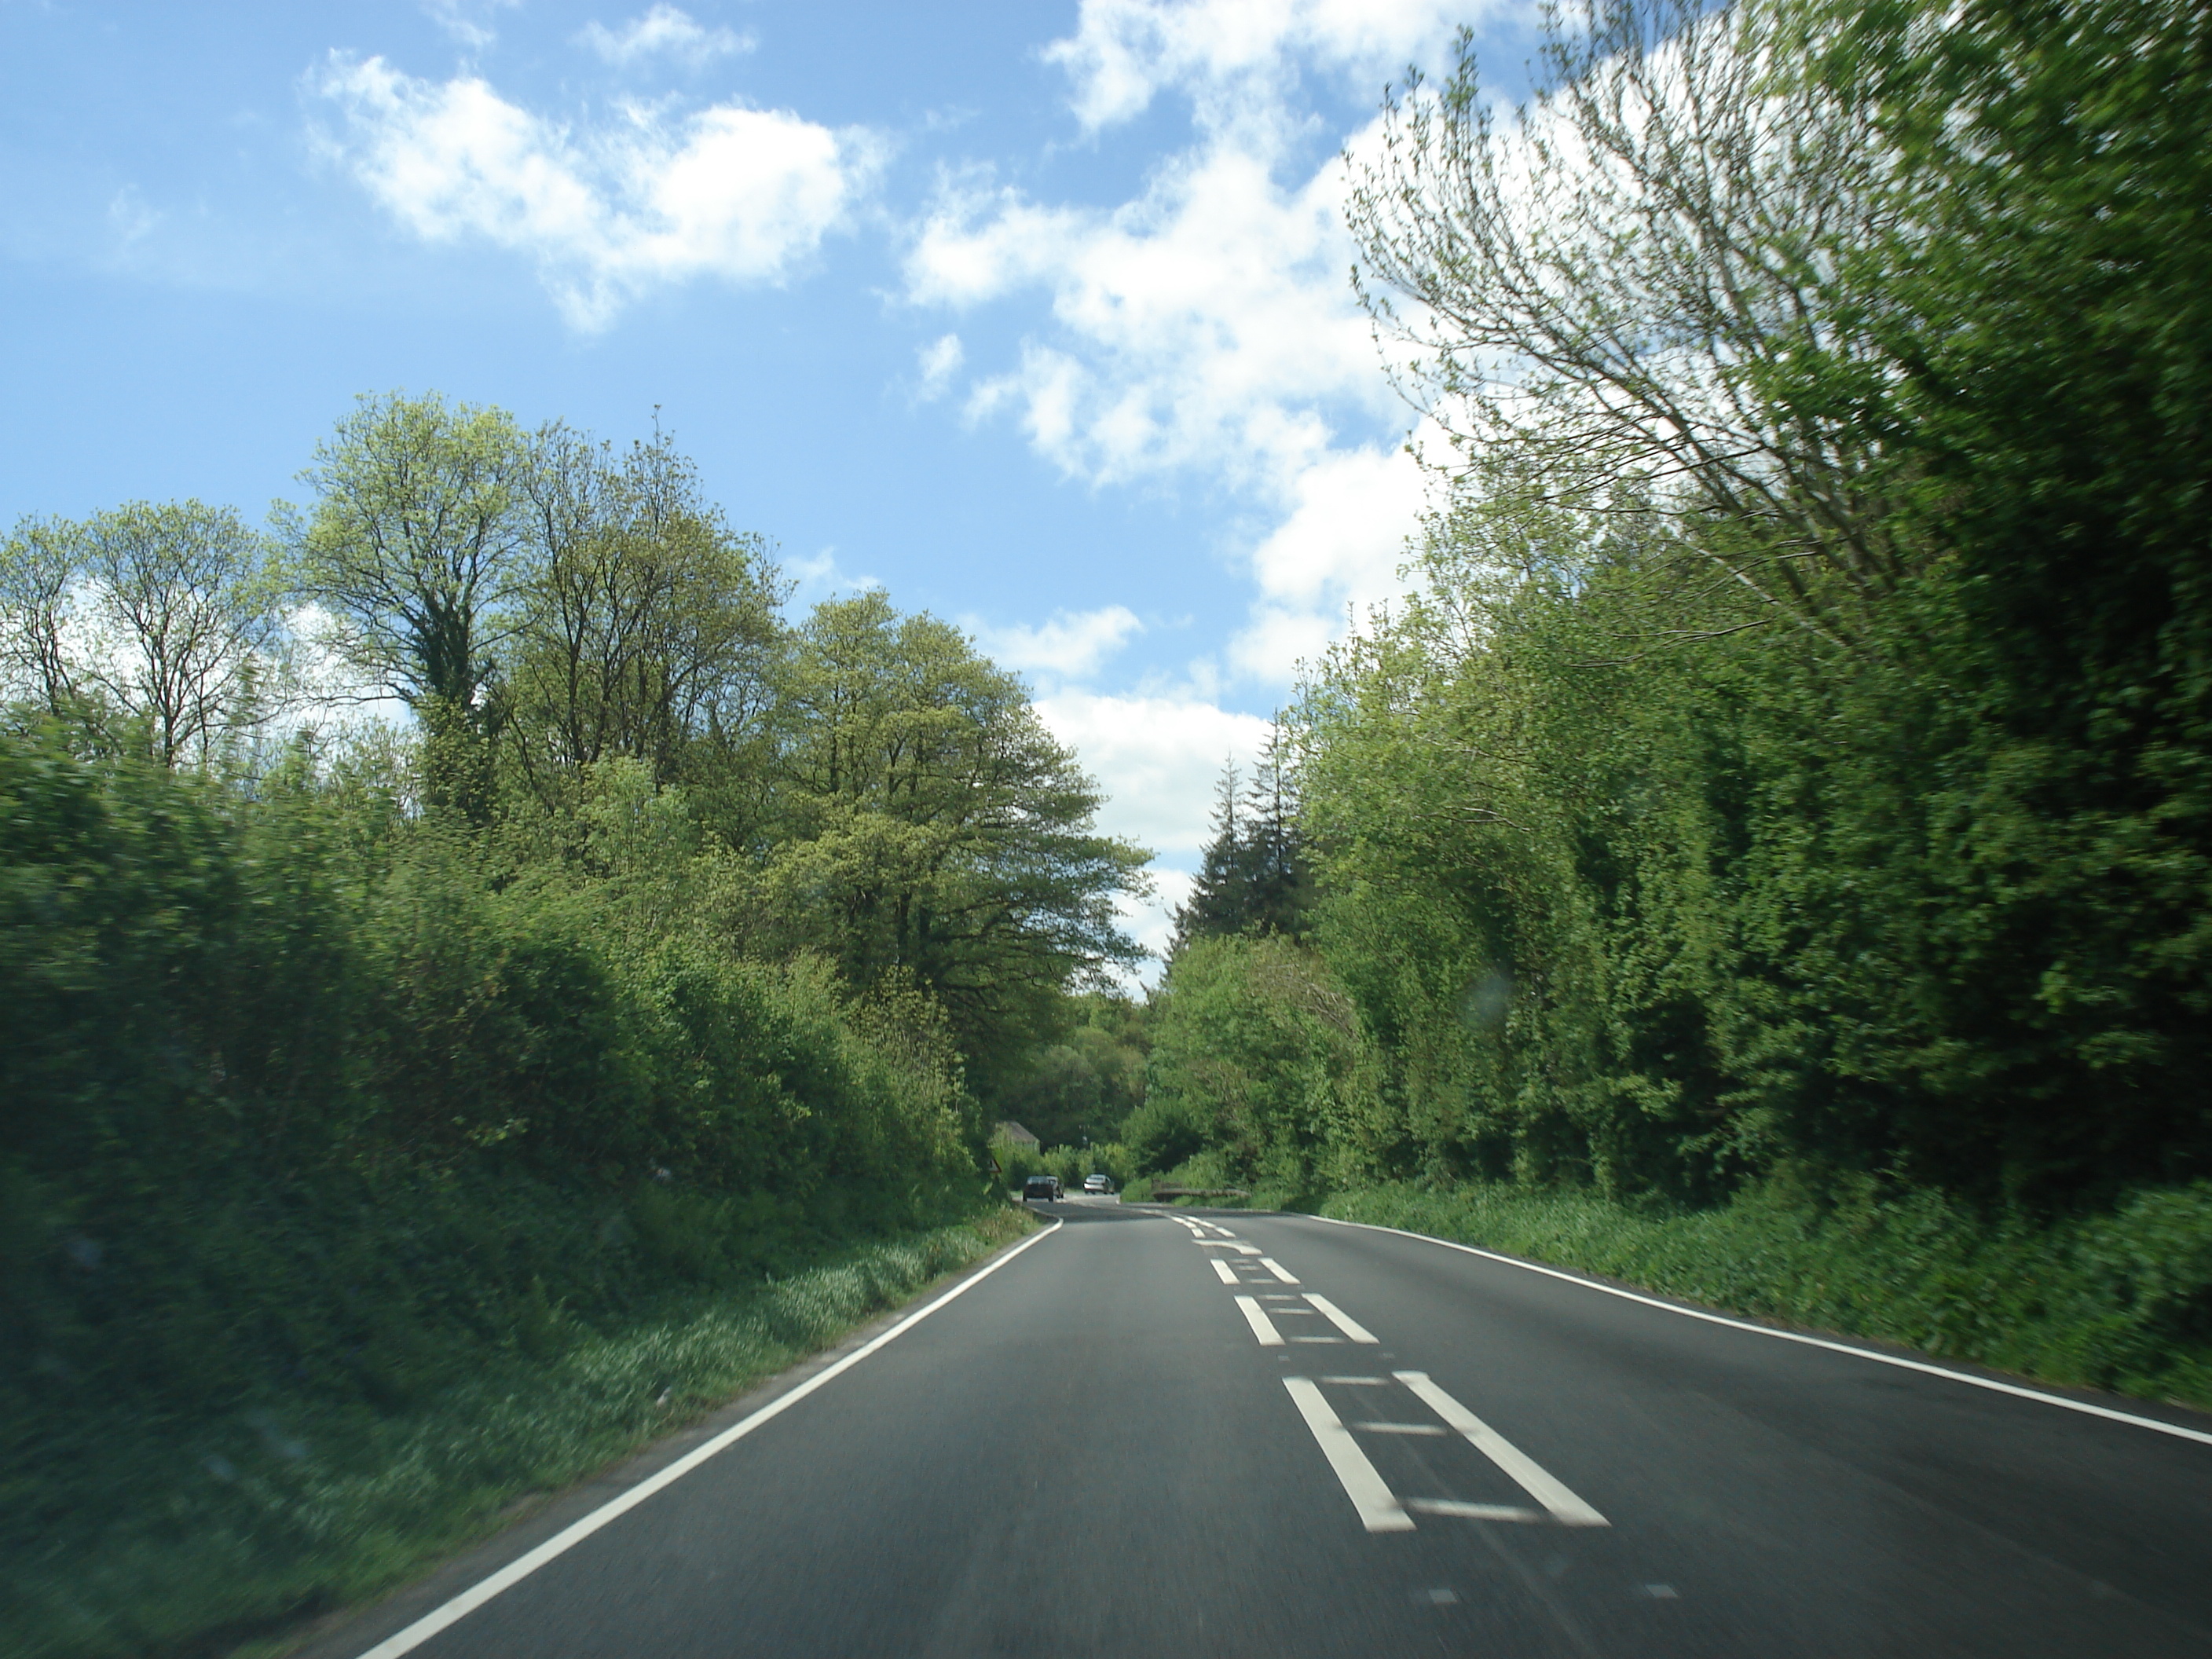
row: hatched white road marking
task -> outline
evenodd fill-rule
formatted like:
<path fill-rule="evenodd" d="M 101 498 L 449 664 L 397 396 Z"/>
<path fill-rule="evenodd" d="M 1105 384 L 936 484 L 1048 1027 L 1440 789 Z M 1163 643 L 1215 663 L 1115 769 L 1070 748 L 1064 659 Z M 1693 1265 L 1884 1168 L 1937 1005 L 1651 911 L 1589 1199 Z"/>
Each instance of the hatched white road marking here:
<path fill-rule="evenodd" d="M 1241 1282 L 1229 1263 L 1218 1257 L 1209 1259 L 1211 1265 L 1222 1282 L 1225 1284 L 1235 1285 Z"/>
<path fill-rule="evenodd" d="M 1546 1517 L 1537 1510 L 1522 1507 L 1469 1503 L 1449 1499 L 1412 1498 L 1404 1501 L 1406 1507 L 1421 1513 L 1472 1519 L 1540 1523 Z"/>
<path fill-rule="evenodd" d="M 1358 1421 L 1350 1425 L 1357 1431 L 1422 1437 L 1443 1437 L 1449 1431 L 1434 1425 L 1395 1423 L 1379 1421 Z"/>
<path fill-rule="evenodd" d="M 1546 1509 L 1554 1521 L 1568 1526 L 1601 1527 L 1610 1524 L 1601 1515 L 1435 1383 L 1425 1372 L 1396 1370 L 1393 1375 Z"/>
<path fill-rule="evenodd" d="M 1379 1340 L 1344 1313 L 1326 1297 L 1314 1293 L 1306 1293 L 1304 1299 L 1328 1320 L 1355 1343 L 1376 1344 Z"/>
<path fill-rule="evenodd" d="M 1212 1248 L 1227 1249 L 1246 1255 L 1259 1255 L 1261 1252 L 1258 1247 L 1239 1242 L 1200 1239 L 1200 1248 Z"/>
<path fill-rule="evenodd" d="M 1311 1380 L 1302 1377 L 1285 1377 L 1284 1383 L 1368 1532 L 1389 1532 L 1413 1530 L 1413 1522 Z"/>
<path fill-rule="evenodd" d="M 1263 1346 L 1282 1346 L 1285 1339 L 1255 1298 L 1249 1296 L 1239 1296 L 1235 1298 L 1237 1304 L 1246 1318 L 1257 1340 Z"/>
<path fill-rule="evenodd" d="M 1340 1336 L 1293 1336 L 1290 1340 L 1299 1343 L 1342 1345 L 1346 1340 Z"/>
<path fill-rule="evenodd" d="M 1259 1264 L 1271 1273 L 1279 1281 L 1286 1284 L 1296 1285 L 1302 1282 L 1285 1269 L 1277 1261 L 1271 1257 L 1263 1257 Z"/>
<path fill-rule="evenodd" d="M 1388 1386 L 1395 1379 L 1369 1376 L 1323 1376 L 1318 1380 L 1323 1383 L 1332 1385 L 1353 1386 Z"/>

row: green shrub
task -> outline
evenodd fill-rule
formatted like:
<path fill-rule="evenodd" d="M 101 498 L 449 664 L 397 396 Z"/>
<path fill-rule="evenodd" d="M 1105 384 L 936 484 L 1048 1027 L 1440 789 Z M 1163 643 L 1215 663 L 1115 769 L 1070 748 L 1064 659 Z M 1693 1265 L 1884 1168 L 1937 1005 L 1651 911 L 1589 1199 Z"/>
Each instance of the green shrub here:
<path fill-rule="evenodd" d="M 1883 1194 L 1869 1182 L 1812 1195 L 1784 1177 L 1753 1187 L 1724 1206 L 1707 1210 L 1633 1209 L 1586 1194 L 1536 1192 L 1504 1185 L 1390 1185 L 1336 1195 L 1322 1212 L 1419 1231 L 1613 1278 L 1712 1306 L 1852 1334 L 1891 1340 L 1933 1353 L 2064 1382 L 2212 1407 L 2212 1182 L 2135 1193 L 2111 1210 L 2056 1219 L 1966 1211 L 1927 1191 Z"/>

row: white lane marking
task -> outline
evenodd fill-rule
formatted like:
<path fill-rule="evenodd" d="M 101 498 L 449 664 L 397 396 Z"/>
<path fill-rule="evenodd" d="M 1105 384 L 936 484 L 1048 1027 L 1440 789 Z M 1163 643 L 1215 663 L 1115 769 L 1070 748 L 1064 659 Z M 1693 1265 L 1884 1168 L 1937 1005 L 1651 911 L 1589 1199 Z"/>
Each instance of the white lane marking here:
<path fill-rule="evenodd" d="M 1375 1345 L 1378 1339 L 1344 1313 L 1326 1297 L 1314 1293 L 1306 1293 L 1304 1299 L 1354 1342 Z"/>
<path fill-rule="evenodd" d="M 1411 1498 L 1404 1501 L 1406 1507 L 1422 1513 L 1473 1519 L 1539 1523 L 1546 1517 L 1539 1511 L 1522 1507 L 1470 1503 L 1449 1499 Z"/>
<path fill-rule="evenodd" d="M 1299 1343 L 1342 1345 L 1346 1339 L 1335 1336 L 1293 1336 L 1290 1340 Z"/>
<path fill-rule="evenodd" d="M 1246 1255 L 1258 1255 L 1262 1254 L 1258 1247 L 1238 1242 L 1201 1239 L 1197 1241 L 1202 1248 L 1212 1248 L 1227 1249 Z"/>
<path fill-rule="evenodd" d="M 1603 1527 L 1610 1523 L 1596 1510 L 1439 1387 L 1425 1372 L 1401 1370 L 1393 1375 L 1546 1509 L 1555 1521 L 1566 1526 Z"/>
<path fill-rule="evenodd" d="M 1413 1522 L 1311 1380 L 1302 1377 L 1285 1377 L 1284 1383 L 1368 1532 L 1389 1532 L 1413 1530 Z"/>
<path fill-rule="evenodd" d="M 1443 1437 L 1449 1431 L 1434 1425 L 1395 1423 L 1379 1421 L 1359 1421 L 1350 1425 L 1357 1431 L 1419 1437 Z"/>
<path fill-rule="evenodd" d="M 1976 1376 L 1922 1361 L 1858 1347 L 1848 1344 L 1753 1323 L 1711 1311 L 1683 1306 L 1518 1258 L 1410 1231 L 1322 1216 L 1309 1218 L 1333 1224 L 1386 1232 L 1431 1243 L 1688 1318 L 1899 1368 L 2212 1446 L 2212 1433 L 1995 1379 Z"/>
<path fill-rule="evenodd" d="M 811 1376 L 732 1426 L 360 1656 L 360 1659 L 398 1659 L 562 1555 L 623 1514 L 643 1503 L 887 1345 L 984 1280 L 1065 1224 L 1056 1218 L 1049 1227 L 1027 1239 L 848 1355 Z"/>
<path fill-rule="evenodd" d="M 1323 1376 L 1318 1381 L 1331 1385 L 1354 1386 L 1389 1386 L 1395 1379 L 1368 1376 Z"/>
<path fill-rule="evenodd" d="M 1210 1264 L 1222 1282 L 1230 1285 L 1236 1285 L 1242 1282 L 1228 1262 L 1218 1257 L 1209 1259 Z"/>
<path fill-rule="evenodd" d="M 1257 1340 L 1263 1346 L 1282 1346 L 1285 1339 L 1255 1298 L 1249 1296 L 1238 1296 L 1234 1299 L 1247 1320 Z"/>
<path fill-rule="evenodd" d="M 1291 1273 L 1273 1258 L 1263 1256 L 1260 1264 L 1274 1276 L 1280 1282 L 1291 1285 L 1300 1284 L 1300 1280 Z"/>

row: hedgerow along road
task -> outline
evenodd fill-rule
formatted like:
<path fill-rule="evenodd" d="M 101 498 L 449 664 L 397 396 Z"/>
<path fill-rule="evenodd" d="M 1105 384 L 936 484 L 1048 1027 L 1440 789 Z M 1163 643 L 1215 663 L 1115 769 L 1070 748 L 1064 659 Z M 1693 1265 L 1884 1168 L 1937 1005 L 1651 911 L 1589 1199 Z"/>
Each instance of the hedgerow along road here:
<path fill-rule="evenodd" d="M 549 1510 L 314 1645 L 313 1659 L 1000 1654 L 1655 1656 L 2204 1655 L 2212 1652 L 2212 1419 L 2107 1397 L 2065 1395 L 1834 1339 L 1774 1331 L 1432 1240 L 1305 1218 L 1070 1202 L 1050 1206 L 1054 1223 L 944 1290 Z"/>

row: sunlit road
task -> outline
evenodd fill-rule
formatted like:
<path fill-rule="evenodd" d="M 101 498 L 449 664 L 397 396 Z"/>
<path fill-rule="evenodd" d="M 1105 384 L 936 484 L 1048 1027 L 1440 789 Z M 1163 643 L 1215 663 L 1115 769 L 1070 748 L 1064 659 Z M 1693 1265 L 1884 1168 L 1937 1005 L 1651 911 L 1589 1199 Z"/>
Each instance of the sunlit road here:
<path fill-rule="evenodd" d="M 544 1659 L 558 1656 L 1145 1655 L 1843 1656 L 2212 1655 L 2212 1423 L 2179 1412 L 2100 1402 L 2185 1430 L 2180 1435 L 1705 1319 L 1419 1239 L 1292 1217 L 1177 1212 L 1073 1202 L 1052 1207 L 1064 1223 L 966 1290 L 596 1529 L 570 1527 L 837 1358 L 831 1355 L 316 1646 L 315 1656 Z"/>

